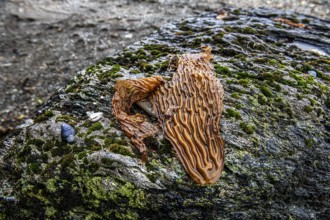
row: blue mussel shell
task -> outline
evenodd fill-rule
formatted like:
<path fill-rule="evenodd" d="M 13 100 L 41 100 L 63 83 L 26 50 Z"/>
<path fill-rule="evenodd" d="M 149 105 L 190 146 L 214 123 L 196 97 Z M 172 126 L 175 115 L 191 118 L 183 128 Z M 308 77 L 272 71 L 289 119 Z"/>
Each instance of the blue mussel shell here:
<path fill-rule="evenodd" d="M 68 143 L 72 143 L 74 141 L 75 137 L 75 129 L 70 125 L 66 123 L 63 123 L 61 126 L 61 132 L 62 140 L 68 142 Z"/>

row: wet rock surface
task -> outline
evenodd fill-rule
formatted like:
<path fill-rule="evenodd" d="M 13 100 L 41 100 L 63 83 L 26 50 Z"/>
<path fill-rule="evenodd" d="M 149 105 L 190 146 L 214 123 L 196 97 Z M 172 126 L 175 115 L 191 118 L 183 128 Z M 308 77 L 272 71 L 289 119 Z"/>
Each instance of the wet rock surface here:
<path fill-rule="evenodd" d="M 15 130 L 0 143 L 0 218 L 68 218 L 81 219 L 85 218 L 150 219 L 159 218 L 216 219 L 228 218 L 241 219 L 259 218 L 296 219 L 325 219 L 329 213 L 330 132 L 329 128 L 330 95 L 329 91 L 330 75 L 330 22 L 312 17 L 272 10 L 241 10 L 228 8 L 229 16 L 221 20 L 216 19 L 217 14 L 210 13 L 168 24 L 156 33 L 132 45 L 118 54 L 100 61 L 78 73 L 65 88 L 57 92 L 42 108 L 34 122 Z M 225 168 L 220 180 L 215 184 L 207 186 L 196 185 L 188 176 L 173 152 L 172 146 L 162 136 L 151 137 L 145 141 L 149 151 L 149 161 L 144 165 L 140 154 L 118 128 L 118 124 L 111 112 L 111 101 L 116 80 L 157 75 L 170 79 L 175 71 L 169 64 L 170 57 L 175 54 L 200 52 L 201 44 L 210 45 L 213 49 L 215 71 L 225 90 L 224 113 L 220 123 L 221 134 L 225 142 Z M 64 123 L 72 125 L 76 131 L 74 143 L 62 142 L 60 126 Z M 305 28 L 293 27 L 287 24 L 274 21 L 275 18 L 286 18 L 293 22 L 304 24 Z M 92 121 L 87 112 L 104 112 L 99 121 Z M 132 111 L 147 115 L 136 105 Z"/>

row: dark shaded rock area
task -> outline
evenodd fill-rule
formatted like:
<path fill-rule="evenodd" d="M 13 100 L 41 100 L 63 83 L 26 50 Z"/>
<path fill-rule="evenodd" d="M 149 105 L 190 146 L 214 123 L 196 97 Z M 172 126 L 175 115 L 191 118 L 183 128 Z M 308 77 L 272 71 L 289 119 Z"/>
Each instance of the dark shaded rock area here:
<path fill-rule="evenodd" d="M 4 139 L 0 146 L 0 218 L 10 219 L 180 219 L 326 219 L 330 214 L 329 172 L 330 168 L 330 94 L 329 90 L 330 76 L 330 22 L 313 17 L 265 9 L 243 10 L 228 8 L 230 15 L 223 20 L 216 20 L 217 14 L 211 13 L 182 20 L 165 26 L 158 32 L 143 40 L 132 45 L 115 56 L 104 59 L 78 73 L 65 88 L 56 93 L 42 108 L 32 124 L 23 125 Z M 142 165 L 138 152 L 118 128 L 118 124 L 111 113 L 111 102 L 114 84 L 117 79 L 138 78 L 154 75 L 162 75 L 170 79 L 174 71 L 169 65 L 169 59 L 175 54 L 200 52 L 201 43 L 213 47 L 215 72 L 222 82 L 225 92 L 224 106 L 225 110 L 220 125 L 225 143 L 225 169 L 219 181 L 215 184 L 207 186 L 198 186 L 188 177 L 166 139 L 150 137 L 146 142 L 149 148 L 149 161 Z M 76 127 L 75 143 L 69 144 L 61 141 L 60 126 L 64 122 Z M 272 20 L 279 17 L 289 19 L 293 22 L 304 24 L 306 28 L 297 28 Z M 89 119 L 88 112 L 104 112 L 103 118 L 96 122 Z M 144 112 L 135 105 L 132 112 Z"/>

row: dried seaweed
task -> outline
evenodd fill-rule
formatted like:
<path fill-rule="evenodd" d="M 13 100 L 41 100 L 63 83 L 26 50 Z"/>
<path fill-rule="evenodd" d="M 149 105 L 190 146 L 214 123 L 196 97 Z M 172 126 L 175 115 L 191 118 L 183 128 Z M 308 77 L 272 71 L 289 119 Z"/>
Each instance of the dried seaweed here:
<path fill-rule="evenodd" d="M 145 143 L 144 145 L 143 139 L 156 133 L 157 131 L 157 127 L 147 121 L 145 116 L 141 114 L 136 114 L 132 115 L 128 114 L 132 104 L 147 97 L 150 93 L 154 91 L 160 84 L 164 82 L 163 78 L 160 76 L 156 76 L 137 80 L 117 80 L 115 87 L 115 92 L 114 96 L 112 100 L 112 112 L 115 116 L 119 123 L 121 128 L 124 132 L 131 140 L 134 145 L 138 148 L 141 153 L 146 154 L 147 149 Z"/>
<path fill-rule="evenodd" d="M 219 81 L 215 76 L 212 66 L 209 61 L 211 58 L 210 48 L 206 47 L 205 53 L 195 54 L 185 54 L 178 57 L 177 62 L 177 70 L 173 77 L 172 81 L 161 86 L 153 95 L 151 99 L 160 122 L 167 137 L 174 147 L 177 154 L 189 175 L 198 183 L 203 184 L 216 182 L 219 178 L 224 164 L 223 141 L 220 135 L 219 123 L 223 108 L 223 88 Z"/>
<path fill-rule="evenodd" d="M 283 23 L 288 25 L 292 27 L 300 28 L 304 28 L 306 27 L 305 24 L 300 23 L 296 23 L 288 19 L 282 18 L 275 18 L 274 21 Z"/>
<path fill-rule="evenodd" d="M 136 80 L 124 80 L 118 81 L 115 87 L 116 91 L 113 101 L 113 112 L 117 118 L 123 130 L 141 152 L 146 152 L 146 147 L 142 140 L 146 137 L 155 134 L 155 126 L 145 120 L 144 116 L 140 114 L 132 115 L 128 115 L 127 113 L 133 103 L 146 97 L 151 94 L 150 100 L 153 105 L 154 110 L 167 139 L 171 142 L 178 156 L 184 167 L 193 180 L 201 184 L 207 184 L 216 182 L 219 178 L 223 169 L 224 163 L 224 144 L 220 134 L 219 123 L 223 108 L 222 104 L 224 91 L 220 82 L 215 76 L 212 64 L 209 62 L 212 57 L 210 47 L 204 47 L 204 53 L 194 54 L 185 54 L 177 57 L 177 70 L 171 81 L 163 84 L 163 80 L 160 76 Z"/>

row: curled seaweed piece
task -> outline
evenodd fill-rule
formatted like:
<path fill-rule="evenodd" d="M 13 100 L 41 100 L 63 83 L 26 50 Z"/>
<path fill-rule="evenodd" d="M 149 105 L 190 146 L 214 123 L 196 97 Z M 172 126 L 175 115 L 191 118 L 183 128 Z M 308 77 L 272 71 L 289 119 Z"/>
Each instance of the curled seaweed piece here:
<path fill-rule="evenodd" d="M 157 132 L 157 127 L 150 123 L 146 121 L 146 117 L 141 114 L 130 115 L 128 113 L 133 103 L 134 103 L 145 98 L 152 92 L 161 84 L 164 82 L 163 78 L 160 76 L 151 77 L 137 80 L 117 80 L 115 87 L 115 92 L 112 101 L 112 112 L 115 116 L 119 123 L 121 128 L 124 132 L 131 140 L 132 142 L 146 158 L 146 154 L 147 148 L 143 141 L 144 138 L 151 136 Z"/>
<path fill-rule="evenodd" d="M 219 179 L 224 166 L 224 143 L 220 135 L 219 123 L 223 108 L 223 99 L 224 93 L 223 88 L 220 82 L 215 76 L 213 66 L 209 62 L 212 57 L 210 47 L 203 47 L 204 53 L 196 54 L 185 54 L 177 57 L 177 70 L 171 81 L 162 86 L 152 95 L 151 100 L 154 106 L 154 109 L 167 138 L 173 146 L 184 167 L 195 182 L 202 184 L 208 184 L 216 182 Z"/>

